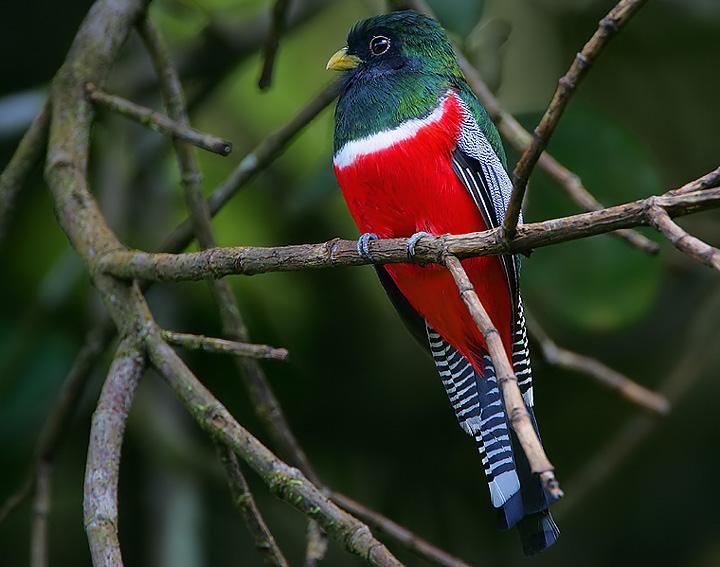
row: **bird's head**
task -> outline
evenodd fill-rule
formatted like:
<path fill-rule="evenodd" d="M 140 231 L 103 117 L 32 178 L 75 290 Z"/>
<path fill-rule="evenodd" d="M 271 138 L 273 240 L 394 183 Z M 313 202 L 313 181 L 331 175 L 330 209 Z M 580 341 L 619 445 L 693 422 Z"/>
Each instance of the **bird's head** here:
<path fill-rule="evenodd" d="M 362 20 L 353 27 L 348 35 L 347 45 L 335 53 L 327 63 L 327 69 L 345 72 L 348 83 L 359 77 L 372 80 L 396 76 L 400 74 L 422 74 L 446 76 L 458 76 L 460 73 L 452 46 L 444 30 L 436 20 L 409 10 L 386 14 Z"/>

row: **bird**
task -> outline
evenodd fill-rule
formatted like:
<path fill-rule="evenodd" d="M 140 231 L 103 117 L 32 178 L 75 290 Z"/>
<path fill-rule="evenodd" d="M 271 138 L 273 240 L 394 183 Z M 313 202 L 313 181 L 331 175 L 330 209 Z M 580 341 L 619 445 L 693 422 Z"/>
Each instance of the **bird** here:
<path fill-rule="evenodd" d="M 497 129 L 466 81 L 447 33 L 436 20 L 409 9 L 367 18 L 350 28 L 346 45 L 331 56 L 326 68 L 340 72 L 340 89 L 335 112 L 333 167 L 346 204 L 361 234 L 357 242 L 358 252 L 373 263 L 369 242 L 378 238 L 408 238 L 407 255 L 412 261 L 417 244 L 423 237 L 484 231 L 501 225 L 512 190 L 504 149 Z M 553 500 L 531 468 L 507 418 L 494 367 L 483 336 L 460 298 L 454 279 L 444 265 L 411 263 L 374 265 L 381 283 L 406 326 L 431 355 L 461 428 L 472 438 L 481 456 L 492 503 L 501 528 L 517 527 L 525 555 L 533 555 L 554 544 L 560 534 L 549 510 Z M 523 398 L 535 426 L 532 375 L 523 306 L 519 289 L 520 259 L 515 255 L 464 258 L 463 266 L 511 357 Z"/>

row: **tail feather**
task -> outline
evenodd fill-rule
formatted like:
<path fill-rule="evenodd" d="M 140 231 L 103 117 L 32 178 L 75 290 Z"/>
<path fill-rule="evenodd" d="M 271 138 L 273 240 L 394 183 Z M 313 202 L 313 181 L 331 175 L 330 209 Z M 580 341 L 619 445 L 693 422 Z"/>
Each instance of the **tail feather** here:
<path fill-rule="evenodd" d="M 450 344 L 428 326 L 427 330 L 430 349 L 461 428 L 475 439 L 485 470 L 492 504 L 497 509 L 499 525 L 504 529 L 517 527 L 523 542 L 523 550 L 526 555 L 532 555 L 553 544 L 557 539 L 559 531 L 547 509 L 553 501 L 544 490 L 538 476 L 532 473 L 525 454 L 507 418 L 494 367 L 490 358 L 486 354 L 482 359 L 482 374 Z M 529 413 L 537 432 L 532 407 L 532 386 L 523 392 Z"/>
<path fill-rule="evenodd" d="M 523 553 L 527 556 L 532 556 L 553 545 L 558 539 L 560 532 L 551 515 L 547 509 L 543 511 L 531 514 L 522 519 L 517 525 L 517 529 L 522 543 Z"/>

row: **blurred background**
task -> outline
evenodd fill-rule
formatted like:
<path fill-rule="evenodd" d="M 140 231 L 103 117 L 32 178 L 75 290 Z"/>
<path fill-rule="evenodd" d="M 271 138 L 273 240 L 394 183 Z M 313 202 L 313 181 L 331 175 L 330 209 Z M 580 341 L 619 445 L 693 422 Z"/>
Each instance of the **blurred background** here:
<path fill-rule="evenodd" d="M 545 443 L 568 497 L 554 508 L 563 534 L 557 545 L 532 562 L 536 565 L 720 565 L 720 496 L 715 479 L 720 461 L 717 400 L 720 395 L 720 291 L 718 275 L 663 245 L 662 255 L 651 258 L 609 235 L 537 250 L 524 264 L 523 287 L 527 306 L 559 345 L 593 356 L 674 400 L 668 418 L 650 417 L 585 377 L 548 366 L 534 347 L 536 411 Z M 524 565 L 517 535 L 496 531 L 480 461 L 472 443 L 458 427 L 432 363 L 405 330 L 369 267 L 231 278 L 254 340 L 290 349 L 291 361 L 263 364 L 293 428 L 323 480 L 475 565 Z M 662 192 L 718 167 L 720 4 L 713 0 L 657 0 L 649 3 L 604 53 L 575 96 L 549 147 L 555 156 L 577 173 L 602 203 L 615 204 Z M 385 10 L 381 1 L 295 0 L 286 37 L 282 40 L 272 90 L 262 94 L 257 87 L 270 2 L 245 0 L 155 0 L 151 13 L 170 43 L 184 77 L 195 127 L 234 141 L 230 158 L 200 153 L 206 191 L 211 191 L 259 141 L 288 121 L 331 78 L 324 65 L 356 20 Z M 36 439 L 88 329 L 101 309 L 79 260 L 57 225 L 39 169 L 22 192 L 0 254 L 0 503 L 25 479 Z M 147 373 L 130 416 L 121 469 L 120 534 L 126 565 L 191 567 L 259 564 L 209 443 L 158 376 Z M 430 3 L 503 102 L 530 129 L 537 123 L 561 75 L 613 3 L 607 0 L 439 0 Z M 214 224 L 221 245 L 279 245 L 357 236 L 331 172 L 332 110 L 325 110 L 269 169 L 260 175 L 217 216 Z M 166 139 L 107 112 L 100 112 L 94 133 L 91 173 L 95 191 L 113 227 L 128 245 L 153 250 L 185 214 L 175 161 Z M 41 107 L 51 80 L 91 2 L 4 1 L 0 38 L 0 164 L 6 164 L 26 126 Z M 82 518 L 82 486 L 90 419 L 108 362 L 107 355 L 98 367 L 56 460 L 50 525 L 50 556 L 52 565 L 90 565 Z M 156 285 L 148 296 L 155 316 L 166 328 L 218 336 L 221 328 L 206 284 Z M 266 443 L 232 360 L 216 355 L 183 353 L 199 376 L 246 427 Z M 160 109 L 153 72 L 136 36 L 130 39 L 106 90 Z M 306 521 L 247 473 L 260 507 L 292 565 L 302 562 Z M 31 505 L 26 503 L 0 526 L 0 566 L 28 564 Z M 571 214 L 579 210 L 551 180 L 534 173 L 525 219 L 538 220 Z M 710 243 L 719 244 L 718 212 L 682 219 L 681 224 Z M 331 543 L 327 566 L 361 564 Z M 386 540 L 408 565 L 426 564 Z"/>

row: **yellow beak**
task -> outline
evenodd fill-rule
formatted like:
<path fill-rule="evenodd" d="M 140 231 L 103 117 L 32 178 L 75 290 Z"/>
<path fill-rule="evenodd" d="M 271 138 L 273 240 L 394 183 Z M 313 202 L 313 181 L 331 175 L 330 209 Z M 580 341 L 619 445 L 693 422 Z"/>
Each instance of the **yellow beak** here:
<path fill-rule="evenodd" d="M 326 66 L 327 70 L 343 71 L 355 68 L 361 63 L 361 59 L 354 55 L 348 55 L 346 46 L 332 55 Z"/>

